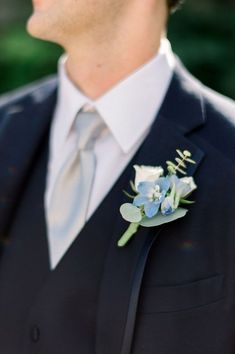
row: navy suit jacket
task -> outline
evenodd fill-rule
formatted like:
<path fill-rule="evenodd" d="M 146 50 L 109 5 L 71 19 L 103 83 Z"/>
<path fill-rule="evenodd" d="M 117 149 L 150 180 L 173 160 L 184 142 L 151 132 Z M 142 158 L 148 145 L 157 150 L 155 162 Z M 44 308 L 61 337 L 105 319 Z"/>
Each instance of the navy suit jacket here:
<path fill-rule="evenodd" d="M 127 226 L 119 213 L 120 200 L 113 200 L 113 209 L 108 212 L 117 214 L 103 271 L 97 320 L 96 354 L 127 354 L 131 352 L 135 354 L 235 354 L 235 105 L 230 99 L 223 97 L 204 86 L 187 72 L 178 61 L 169 89 L 151 130 L 134 159 L 135 164 L 165 166 L 165 160 L 174 160 L 176 148 L 189 150 L 197 164 L 188 166 L 188 174 L 193 175 L 198 188 L 193 195 L 195 202 L 185 217 L 174 222 L 150 229 L 142 228 L 129 244 L 121 251 L 115 244 Z M 50 125 L 57 97 L 57 76 L 46 79 L 0 98 L 0 237 L 6 239 L 18 203 L 38 147 Z M 128 166 L 123 173 L 128 181 L 133 178 L 133 169 Z M 121 189 L 128 190 L 128 183 Z M 124 194 L 122 202 L 126 201 Z"/>

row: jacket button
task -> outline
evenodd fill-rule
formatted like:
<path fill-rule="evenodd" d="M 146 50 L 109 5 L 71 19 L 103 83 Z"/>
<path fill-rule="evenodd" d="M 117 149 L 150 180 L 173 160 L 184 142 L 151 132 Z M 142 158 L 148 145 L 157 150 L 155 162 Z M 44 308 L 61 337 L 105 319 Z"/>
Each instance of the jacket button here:
<path fill-rule="evenodd" d="M 30 332 L 30 336 L 31 340 L 35 343 L 39 341 L 40 337 L 40 330 L 38 326 L 34 325 L 33 327 L 32 325 Z"/>

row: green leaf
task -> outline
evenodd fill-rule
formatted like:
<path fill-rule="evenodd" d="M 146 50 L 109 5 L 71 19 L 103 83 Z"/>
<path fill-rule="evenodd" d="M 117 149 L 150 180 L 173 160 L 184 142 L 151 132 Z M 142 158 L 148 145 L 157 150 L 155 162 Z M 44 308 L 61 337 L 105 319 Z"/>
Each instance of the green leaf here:
<path fill-rule="evenodd" d="M 139 223 L 131 223 L 128 228 L 119 240 L 117 244 L 118 244 L 118 247 L 122 247 L 126 245 L 127 243 L 137 231 L 139 226 Z"/>
<path fill-rule="evenodd" d="M 177 152 L 181 158 L 185 158 L 185 157 L 181 151 L 182 150 L 176 149 Z"/>
<path fill-rule="evenodd" d="M 131 179 L 130 184 L 131 188 L 133 192 L 137 194 L 138 192 L 135 187 L 135 185 L 133 181 Z"/>
<path fill-rule="evenodd" d="M 196 162 L 194 160 L 187 158 L 186 161 L 192 163 L 192 164 L 196 164 Z"/>
<path fill-rule="evenodd" d="M 180 197 L 179 193 L 176 193 L 175 195 L 174 204 L 174 208 L 177 209 L 180 201 Z"/>
<path fill-rule="evenodd" d="M 194 204 L 195 202 L 196 201 L 192 201 L 184 199 L 180 199 L 180 203 L 185 204 Z"/>
<path fill-rule="evenodd" d="M 136 196 L 133 196 L 127 192 L 128 191 L 123 190 L 123 193 L 128 197 L 132 199 L 136 198 L 134 197 Z"/>
<path fill-rule="evenodd" d="M 169 166 L 171 166 L 175 168 L 178 167 L 171 161 L 166 161 L 166 164 Z"/>
<path fill-rule="evenodd" d="M 184 150 L 183 153 L 185 157 L 191 157 L 191 154 L 188 150 Z"/>
<path fill-rule="evenodd" d="M 187 209 L 182 208 L 178 208 L 173 214 L 165 216 L 159 213 L 154 217 L 150 219 L 146 218 L 143 219 L 140 223 L 141 226 L 146 227 L 152 227 L 161 225 L 175 220 L 181 218 L 185 216 L 188 211 Z"/>
<path fill-rule="evenodd" d="M 177 171 L 178 171 L 183 174 L 186 175 L 187 173 L 178 167 L 177 166 Z"/>
<path fill-rule="evenodd" d="M 133 205 L 134 204 L 128 203 L 123 203 L 120 208 L 120 212 L 123 218 L 124 219 L 129 222 L 136 223 L 140 222 L 142 219 L 142 215 L 140 209 Z"/>

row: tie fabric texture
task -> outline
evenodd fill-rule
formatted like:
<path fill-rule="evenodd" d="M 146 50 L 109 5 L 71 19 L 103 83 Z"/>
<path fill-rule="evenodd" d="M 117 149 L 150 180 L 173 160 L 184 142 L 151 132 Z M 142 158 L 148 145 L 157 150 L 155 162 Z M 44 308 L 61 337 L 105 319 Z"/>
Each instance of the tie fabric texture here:
<path fill-rule="evenodd" d="M 94 150 L 94 145 L 95 141 L 101 133 L 104 127 L 104 122 L 96 111 L 89 112 L 79 111 L 75 120 L 76 142 L 74 151 L 69 158 L 61 168 L 57 177 L 49 206 L 48 220 L 50 232 L 49 234 L 50 242 L 53 246 L 54 255 L 52 255 L 53 263 L 60 257 L 61 248 L 66 238 L 69 245 L 70 239 L 81 230 L 85 223 L 90 196 L 95 175 L 96 161 Z"/>

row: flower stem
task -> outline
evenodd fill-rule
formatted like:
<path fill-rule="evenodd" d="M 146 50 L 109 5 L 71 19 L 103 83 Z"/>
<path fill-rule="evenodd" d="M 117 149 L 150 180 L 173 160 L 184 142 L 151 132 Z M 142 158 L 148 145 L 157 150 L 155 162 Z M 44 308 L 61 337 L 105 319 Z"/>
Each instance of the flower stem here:
<path fill-rule="evenodd" d="M 129 227 L 128 228 L 119 240 L 118 243 L 118 247 L 122 247 L 126 245 L 127 243 L 137 231 L 140 225 L 139 223 L 130 223 Z"/>

